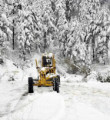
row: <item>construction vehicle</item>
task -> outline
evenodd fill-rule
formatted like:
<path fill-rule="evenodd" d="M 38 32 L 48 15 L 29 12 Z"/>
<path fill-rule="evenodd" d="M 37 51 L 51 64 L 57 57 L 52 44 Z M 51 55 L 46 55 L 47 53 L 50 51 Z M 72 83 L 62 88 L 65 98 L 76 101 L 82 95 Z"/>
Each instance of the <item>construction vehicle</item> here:
<path fill-rule="evenodd" d="M 38 67 L 37 59 L 35 60 L 36 64 L 36 69 L 37 69 L 39 74 L 38 79 L 34 79 L 31 77 L 28 78 L 28 91 L 29 93 L 33 93 L 34 92 L 33 87 L 33 86 L 37 86 L 39 87 L 44 86 L 46 87 L 53 86 L 53 90 L 57 92 L 58 93 L 59 93 L 60 77 L 60 76 L 56 74 L 56 63 L 54 55 L 51 53 L 46 53 L 42 55 L 42 65 L 41 69 L 40 67 Z"/>

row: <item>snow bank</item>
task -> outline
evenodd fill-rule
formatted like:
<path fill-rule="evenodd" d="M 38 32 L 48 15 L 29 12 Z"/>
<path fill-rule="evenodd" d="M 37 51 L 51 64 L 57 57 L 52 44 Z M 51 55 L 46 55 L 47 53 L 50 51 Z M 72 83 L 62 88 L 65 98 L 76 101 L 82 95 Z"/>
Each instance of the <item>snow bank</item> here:
<path fill-rule="evenodd" d="M 15 66 L 13 62 L 7 59 L 4 59 L 4 64 L 2 65 L 0 65 L 0 98 L 3 98 L 1 99 L 0 100 L 0 116 L 2 116 L 6 114 L 14 109 L 14 107 L 19 100 L 21 96 L 25 90 L 21 89 L 24 87 L 23 75 L 23 71 L 19 68 L 16 67 L 18 66 Z"/>
<path fill-rule="evenodd" d="M 96 65 L 92 65 L 91 69 L 92 67 L 92 69 L 89 75 L 88 75 L 86 80 L 89 82 L 98 82 L 96 81 L 105 82 L 110 82 L 110 69 L 109 65 L 100 65 L 96 64 L 98 65 L 94 64 Z"/>
<path fill-rule="evenodd" d="M 23 71 L 19 68 L 11 61 L 7 59 L 5 59 L 5 63 L 4 64 L 0 66 L 0 72 L 1 70 L 0 74 L 1 82 L 3 82 L 12 81 L 10 80 L 15 81 L 13 80 L 19 81 L 20 80 L 21 82 L 23 75 Z"/>
<path fill-rule="evenodd" d="M 76 82 L 82 82 L 83 76 L 82 75 L 70 74 L 65 74 L 65 76 L 61 76 L 61 81 L 64 82 L 64 81 L 69 83 Z"/>
<path fill-rule="evenodd" d="M 97 82 L 97 72 L 96 71 L 92 71 L 91 70 L 90 75 L 88 75 L 86 79 L 87 79 L 88 82 Z"/>

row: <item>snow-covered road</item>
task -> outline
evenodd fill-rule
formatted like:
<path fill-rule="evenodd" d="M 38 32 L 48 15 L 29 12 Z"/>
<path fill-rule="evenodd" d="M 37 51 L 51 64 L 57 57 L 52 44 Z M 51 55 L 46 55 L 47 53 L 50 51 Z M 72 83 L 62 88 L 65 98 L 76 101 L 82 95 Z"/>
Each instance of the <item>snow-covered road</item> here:
<path fill-rule="evenodd" d="M 39 88 L 35 87 L 35 93 L 33 94 L 27 94 L 25 90 L 24 93 L 24 95 L 22 94 L 19 100 L 14 108 L 14 110 L 10 113 L 1 117 L 0 120 L 109 120 L 110 116 L 110 96 L 109 89 L 110 91 L 110 86 L 109 84 L 95 83 L 86 83 L 78 82 L 80 83 L 72 82 L 66 82 L 62 81 L 60 89 L 60 94 L 58 94 L 55 92 L 53 92 L 51 87 L 43 87 Z M 15 98 L 16 100 L 19 98 Z"/>
<path fill-rule="evenodd" d="M 4 119 L 9 120 L 61 120 L 62 118 L 63 113 L 64 115 L 64 107 L 65 107 L 63 98 L 62 97 L 62 96 L 54 92 L 48 93 L 50 92 L 45 92 L 47 93 L 40 94 L 36 93 L 32 94 L 28 94 L 24 99 L 20 101 L 16 107 L 16 110 L 11 113 L 7 116 L 4 117 Z"/>
<path fill-rule="evenodd" d="M 29 68 L 24 71 L 15 67 L 10 61 L 6 61 L 6 65 L 0 67 L 0 116 L 0 120 L 110 120 L 110 83 L 101 83 L 96 81 L 92 82 L 82 82 L 82 80 L 83 76 L 77 75 L 73 75 L 67 74 L 63 77 L 61 77 L 61 82 L 60 93 L 53 92 L 52 87 L 34 87 L 35 92 L 33 93 L 35 94 L 29 94 L 27 93 L 28 89 L 27 80 L 28 80 L 28 76 L 34 76 L 30 73 L 32 73 L 36 75 L 34 68 Z M 14 80 L 12 79 L 14 76 Z"/>

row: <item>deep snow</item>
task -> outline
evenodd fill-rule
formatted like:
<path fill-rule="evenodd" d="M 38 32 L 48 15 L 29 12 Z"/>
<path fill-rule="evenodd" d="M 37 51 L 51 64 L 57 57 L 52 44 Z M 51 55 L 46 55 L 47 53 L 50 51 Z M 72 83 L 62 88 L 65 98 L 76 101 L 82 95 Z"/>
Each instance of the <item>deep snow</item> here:
<path fill-rule="evenodd" d="M 32 76 L 37 77 L 38 73 L 35 69 L 35 64 L 29 66 L 32 66 L 30 67 L 25 67 L 24 71 L 19 68 L 16 67 L 11 61 L 7 60 L 6 60 L 4 65 L 0 66 L 0 99 L 0 120 L 109 120 L 110 116 L 110 84 L 108 83 L 101 83 L 96 81 L 82 82 L 83 76 L 77 75 L 72 75 L 65 73 L 65 75 L 61 77 L 61 82 L 60 93 L 53 92 L 52 87 L 45 87 L 37 88 L 39 87 L 34 87 L 35 93 L 33 94 L 28 94 L 27 91 L 28 91 L 27 82 L 28 76 Z M 34 59 L 31 61 L 34 62 Z M 14 82 L 13 80 L 14 77 Z"/>

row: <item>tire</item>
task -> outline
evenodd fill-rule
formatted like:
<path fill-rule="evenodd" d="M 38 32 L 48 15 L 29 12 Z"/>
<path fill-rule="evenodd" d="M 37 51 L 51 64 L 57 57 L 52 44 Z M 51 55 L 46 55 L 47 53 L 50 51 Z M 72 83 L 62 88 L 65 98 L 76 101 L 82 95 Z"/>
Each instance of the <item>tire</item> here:
<path fill-rule="evenodd" d="M 59 83 L 60 82 L 56 81 L 56 92 L 59 93 Z"/>
<path fill-rule="evenodd" d="M 33 79 L 34 78 L 30 77 L 28 79 L 28 93 L 34 93 L 33 88 Z"/>
<path fill-rule="evenodd" d="M 59 84 L 60 86 L 60 76 L 58 74 L 57 76 Z"/>
<path fill-rule="evenodd" d="M 53 89 L 55 92 L 55 78 L 53 78 Z"/>
<path fill-rule="evenodd" d="M 57 92 L 58 94 L 59 92 L 59 85 L 58 78 L 54 78 L 53 81 L 53 90 Z"/>

